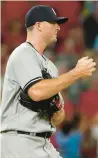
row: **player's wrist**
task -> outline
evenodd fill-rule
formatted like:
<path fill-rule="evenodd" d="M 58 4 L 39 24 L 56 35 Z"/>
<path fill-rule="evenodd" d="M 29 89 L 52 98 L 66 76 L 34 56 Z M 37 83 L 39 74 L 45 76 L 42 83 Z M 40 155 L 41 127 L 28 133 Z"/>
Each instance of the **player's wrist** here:
<path fill-rule="evenodd" d="M 79 69 L 75 68 L 71 70 L 70 73 L 73 79 L 74 78 L 76 80 L 81 78 L 81 73 L 77 70 Z"/>

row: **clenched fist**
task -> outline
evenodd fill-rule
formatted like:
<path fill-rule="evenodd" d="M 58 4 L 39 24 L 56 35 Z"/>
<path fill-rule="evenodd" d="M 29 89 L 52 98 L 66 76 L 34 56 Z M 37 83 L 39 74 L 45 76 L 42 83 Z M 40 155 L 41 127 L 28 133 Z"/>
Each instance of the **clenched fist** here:
<path fill-rule="evenodd" d="M 76 64 L 75 70 L 78 74 L 81 78 L 82 77 L 91 76 L 94 71 L 96 70 L 95 66 L 96 64 L 93 60 L 92 58 L 84 57 L 79 60 L 78 61 L 77 66 Z"/>
<path fill-rule="evenodd" d="M 61 110 L 55 113 L 54 114 L 51 119 L 51 123 L 56 126 L 60 125 L 64 120 L 65 118 L 65 112 L 63 108 Z"/>

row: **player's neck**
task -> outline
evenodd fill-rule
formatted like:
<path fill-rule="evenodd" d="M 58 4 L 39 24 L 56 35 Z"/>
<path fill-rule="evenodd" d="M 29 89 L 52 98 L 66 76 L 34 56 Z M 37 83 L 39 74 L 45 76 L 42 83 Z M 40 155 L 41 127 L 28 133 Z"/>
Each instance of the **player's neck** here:
<path fill-rule="evenodd" d="M 27 42 L 31 43 L 34 48 L 38 51 L 38 54 L 39 52 L 41 56 L 42 55 L 44 54 L 44 50 L 45 50 L 47 46 L 45 42 L 43 40 L 42 42 L 42 38 L 40 41 L 40 37 L 39 39 L 37 36 L 33 38 L 33 39 L 29 37 L 27 37 L 26 42 Z"/>

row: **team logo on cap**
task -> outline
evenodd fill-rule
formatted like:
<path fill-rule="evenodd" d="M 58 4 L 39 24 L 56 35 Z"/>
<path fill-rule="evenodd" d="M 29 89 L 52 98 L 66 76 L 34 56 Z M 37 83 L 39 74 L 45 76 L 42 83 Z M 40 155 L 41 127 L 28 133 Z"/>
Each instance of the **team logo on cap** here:
<path fill-rule="evenodd" d="M 56 16 L 56 13 L 52 7 L 52 9 L 53 11 Z"/>

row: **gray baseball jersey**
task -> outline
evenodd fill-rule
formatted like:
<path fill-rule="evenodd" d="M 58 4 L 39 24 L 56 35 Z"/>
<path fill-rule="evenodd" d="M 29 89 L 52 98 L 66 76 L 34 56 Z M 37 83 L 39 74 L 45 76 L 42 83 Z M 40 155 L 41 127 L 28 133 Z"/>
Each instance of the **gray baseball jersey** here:
<path fill-rule="evenodd" d="M 42 79 L 42 71 L 41 73 L 42 68 L 47 68 L 48 72 L 50 73 L 52 77 L 56 77 L 58 76 L 58 72 L 54 64 L 43 55 L 42 57 L 30 44 L 25 42 L 15 49 L 10 56 L 7 64 L 5 76 L 2 96 L 1 111 L 1 131 L 10 130 L 18 130 L 30 132 L 39 132 L 50 131 L 54 132 L 55 131 L 55 127 L 50 125 L 49 121 L 45 120 L 46 119 L 41 119 L 38 117 L 38 113 L 35 112 L 30 110 L 29 109 L 22 106 L 19 101 L 19 96 L 21 89 L 21 87 L 24 91 L 29 85 L 29 87 L 35 83 L 35 81 L 38 81 Z M 63 100 L 60 94 L 61 99 L 63 105 Z"/>

